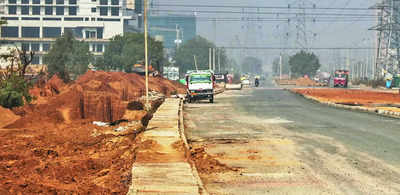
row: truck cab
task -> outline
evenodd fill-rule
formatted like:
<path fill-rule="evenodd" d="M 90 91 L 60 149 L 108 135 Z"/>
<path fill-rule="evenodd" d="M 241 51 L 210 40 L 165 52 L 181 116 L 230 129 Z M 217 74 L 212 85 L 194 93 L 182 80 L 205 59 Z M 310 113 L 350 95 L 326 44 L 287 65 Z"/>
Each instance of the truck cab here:
<path fill-rule="evenodd" d="M 341 87 L 346 88 L 348 87 L 349 75 L 349 71 L 345 70 L 336 70 L 334 76 L 334 81 L 333 79 L 334 85 L 334 87 Z"/>
<path fill-rule="evenodd" d="M 214 75 L 212 71 L 191 71 L 186 75 L 187 93 L 187 99 L 189 103 L 190 103 L 196 100 L 201 100 L 208 99 L 210 103 L 213 103 L 214 99 L 214 95 L 215 79 Z"/>

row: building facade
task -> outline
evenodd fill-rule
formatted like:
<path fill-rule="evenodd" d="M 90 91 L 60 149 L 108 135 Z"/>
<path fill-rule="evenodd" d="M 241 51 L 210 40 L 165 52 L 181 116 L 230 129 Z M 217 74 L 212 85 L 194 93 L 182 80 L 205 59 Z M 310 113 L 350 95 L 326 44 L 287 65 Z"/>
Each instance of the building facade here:
<path fill-rule="evenodd" d="M 163 41 L 165 48 L 170 49 L 176 49 L 177 45 L 183 43 L 196 37 L 197 33 L 197 28 L 196 17 L 192 15 L 152 15 L 148 17 L 149 30 L 149 34 L 153 37 L 158 38 Z"/>
<path fill-rule="evenodd" d="M 0 40 L 3 44 L 13 44 L 20 45 L 21 49 L 28 51 L 35 51 L 36 56 L 33 60 L 32 64 L 43 64 L 43 55 L 49 51 L 52 43 L 66 31 L 70 30 L 78 40 L 83 40 L 89 43 L 90 50 L 95 55 L 100 55 L 105 51 L 105 46 L 113 36 L 123 34 L 129 20 L 135 20 L 136 17 L 127 10 L 127 0 L 0 0 L 2 13 L 0 15 L 1 18 L 7 20 L 7 24 L 1 27 Z"/>

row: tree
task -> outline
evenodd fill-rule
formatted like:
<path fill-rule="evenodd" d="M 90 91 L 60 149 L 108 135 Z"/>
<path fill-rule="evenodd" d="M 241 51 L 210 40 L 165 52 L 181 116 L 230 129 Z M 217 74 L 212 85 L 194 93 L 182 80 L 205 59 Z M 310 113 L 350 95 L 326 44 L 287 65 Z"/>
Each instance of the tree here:
<path fill-rule="evenodd" d="M 96 59 L 95 65 L 98 69 L 103 70 L 113 70 L 120 71 L 131 72 L 134 64 L 140 63 L 144 63 L 145 58 L 144 47 L 144 35 L 140 33 L 127 33 L 123 36 L 117 35 L 112 38 L 104 53 L 103 57 Z M 149 38 L 149 64 L 153 66 L 155 69 L 160 71 L 164 62 L 164 54 L 162 42 L 157 41 L 153 38 Z"/>
<path fill-rule="evenodd" d="M 29 90 L 32 86 L 32 81 L 25 79 L 26 70 L 32 61 L 34 54 L 32 51 L 28 54 L 25 50 L 22 51 L 17 48 L 11 50 L 9 54 L 1 54 L 0 58 L 5 60 L 10 63 L 5 71 L 1 72 L 0 79 L 0 105 L 6 108 L 11 108 L 21 106 L 26 102 L 31 102 L 33 98 L 29 93 Z"/>
<path fill-rule="evenodd" d="M 179 47 L 176 53 L 175 59 L 176 63 L 180 68 L 180 72 L 181 74 L 185 73 L 189 70 L 194 70 L 196 69 L 194 60 L 194 56 L 196 56 L 197 66 L 198 64 L 198 69 L 203 70 L 209 70 L 209 48 L 216 48 L 215 44 L 200 36 L 198 36 L 193 39 L 186 42 Z M 224 48 L 217 50 L 216 52 L 216 69 L 219 70 L 218 59 L 218 55 L 219 57 L 221 67 L 221 71 L 226 71 L 229 64 L 229 60 L 227 56 L 226 52 Z"/>
<path fill-rule="evenodd" d="M 57 39 L 55 43 L 51 48 L 49 52 L 44 57 L 44 62 L 48 67 L 48 72 L 50 77 L 56 73 L 62 79 L 66 82 L 68 82 L 71 80 L 71 76 L 76 77 L 86 72 L 89 64 L 93 61 L 93 55 L 90 53 L 88 44 L 82 41 L 78 41 L 73 37 L 73 33 L 70 31 L 66 31 L 61 37 Z"/>
<path fill-rule="evenodd" d="M 242 65 L 242 72 L 245 73 L 261 73 L 262 71 L 262 61 L 259 59 L 255 57 L 247 57 L 243 60 Z"/>
<path fill-rule="evenodd" d="M 301 77 L 305 75 L 312 76 L 314 76 L 319 68 L 321 67 L 318 57 L 313 53 L 309 53 L 305 51 L 301 51 L 290 57 L 289 63 L 291 70 L 292 73 L 296 76 Z"/>

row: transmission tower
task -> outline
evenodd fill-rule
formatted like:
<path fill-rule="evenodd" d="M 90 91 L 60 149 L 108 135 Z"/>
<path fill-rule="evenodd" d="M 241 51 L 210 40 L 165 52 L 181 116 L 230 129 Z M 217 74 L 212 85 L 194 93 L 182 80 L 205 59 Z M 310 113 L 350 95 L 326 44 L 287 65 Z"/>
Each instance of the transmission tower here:
<path fill-rule="evenodd" d="M 312 32 L 312 30 L 309 30 L 309 24 L 314 23 L 315 23 L 315 18 L 307 18 L 307 14 L 306 9 L 311 7 L 316 8 L 316 4 L 308 0 L 298 0 L 295 5 L 289 4 L 288 7 L 290 8 L 295 6 L 298 7 L 298 12 L 295 17 L 294 20 L 296 31 L 296 42 L 295 42 L 297 47 L 307 51 L 312 45 L 312 43 L 316 36 L 316 33 Z"/>
<path fill-rule="evenodd" d="M 399 13 L 400 6 L 400 0 L 382 0 L 382 2 L 377 4 L 372 7 L 372 9 L 376 9 L 379 17 L 377 26 L 371 28 L 370 30 L 377 30 L 377 50 L 376 54 L 375 75 L 376 79 L 380 73 L 384 72 L 383 73 L 387 72 L 392 74 L 399 73 L 400 67 L 399 68 L 400 62 L 400 11 Z"/>

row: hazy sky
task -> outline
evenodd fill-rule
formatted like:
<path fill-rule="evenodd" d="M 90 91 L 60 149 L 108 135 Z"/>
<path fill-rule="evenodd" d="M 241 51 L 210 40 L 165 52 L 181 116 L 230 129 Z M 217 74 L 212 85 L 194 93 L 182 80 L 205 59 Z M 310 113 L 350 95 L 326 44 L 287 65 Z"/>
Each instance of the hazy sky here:
<path fill-rule="evenodd" d="M 296 28 L 295 15 L 275 14 L 270 15 L 266 14 L 246 15 L 238 13 L 205 13 L 200 11 L 242 11 L 242 9 L 232 8 L 204 8 L 182 7 L 177 8 L 165 7 L 160 6 L 159 9 L 163 10 L 168 9 L 174 9 L 187 11 L 198 10 L 198 34 L 212 40 L 216 37 L 216 45 L 225 47 L 238 46 L 239 42 L 242 46 L 271 47 L 297 47 L 296 42 L 297 32 Z M 362 19 L 350 15 L 346 22 L 334 22 L 335 18 L 325 19 L 321 18 L 333 16 L 320 16 L 310 17 L 306 23 L 307 35 L 310 47 L 370 47 L 374 45 L 375 36 L 376 32 L 367 29 L 375 25 L 374 18 Z M 154 4 L 209 5 L 246 6 L 287 6 L 289 2 L 293 8 L 299 6 L 299 1 L 295 0 L 191 0 L 154 0 Z M 318 7 L 353 8 L 367 8 L 372 6 L 378 1 L 374 0 L 323 0 L 315 1 L 306 0 L 308 7 L 314 4 Z M 343 60 L 348 54 L 348 50 L 341 51 L 327 50 L 320 50 L 315 51 L 321 58 L 322 63 L 332 63 L 339 58 Z M 219 21 L 215 23 L 212 21 L 207 21 L 207 18 L 215 18 L 234 18 L 239 19 L 243 17 L 255 18 L 259 17 L 267 19 L 272 18 L 292 18 L 290 23 L 279 21 L 248 22 L 234 21 Z M 277 50 L 264 50 L 260 51 L 248 51 L 240 55 L 257 55 L 264 60 L 264 63 L 269 63 L 278 56 L 281 51 Z M 314 13 L 357 14 L 376 14 L 371 10 L 318 10 Z M 372 54 L 365 51 L 355 51 L 350 53 L 353 60 L 358 60 Z M 259 9 L 260 12 L 299 12 L 298 10 L 276 9 Z M 289 34 L 289 40 L 285 44 L 284 37 L 287 31 Z M 245 11 L 252 12 L 256 12 L 258 9 L 245 9 Z M 238 50 L 232 53 L 232 55 L 239 55 Z M 295 51 L 285 51 L 292 54 Z M 248 23 L 252 28 L 247 28 Z M 307 10 L 307 14 L 313 11 Z M 330 20 L 323 22 L 318 20 Z M 316 23 L 312 22 L 315 17 Z M 177 13 L 186 13 L 184 12 L 174 12 Z M 239 41 L 235 38 L 238 37 Z"/>

